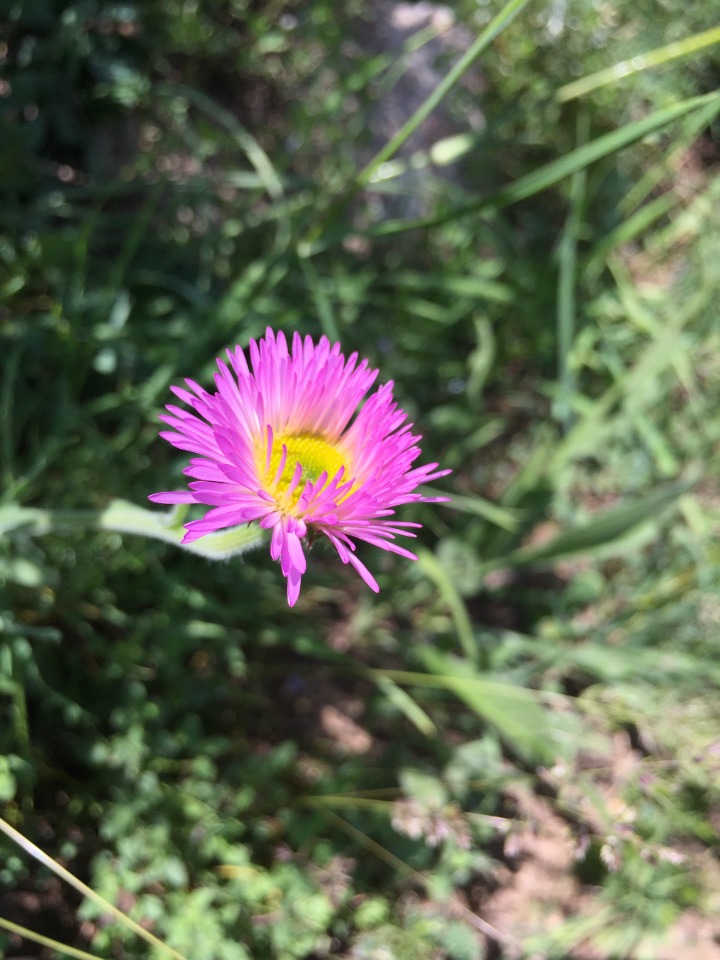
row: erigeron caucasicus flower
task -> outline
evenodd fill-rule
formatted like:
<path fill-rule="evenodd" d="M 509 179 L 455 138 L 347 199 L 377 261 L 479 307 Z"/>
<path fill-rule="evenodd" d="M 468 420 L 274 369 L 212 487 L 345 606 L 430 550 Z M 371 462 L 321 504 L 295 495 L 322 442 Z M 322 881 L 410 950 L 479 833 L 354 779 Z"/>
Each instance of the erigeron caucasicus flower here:
<path fill-rule="evenodd" d="M 271 531 L 270 551 L 287 579 L 288 605 L 295 604 L 307 563 L 302 541 L 309 535 L 324 534 L 333 545 L 343 563 L 352 565 L 374 592 L 379 589 L 374 577 L 356 555 L 357 539 L 414 560 L 416 556 L 396 542 L 399 537 L 413 537 L 420 524 L 395 520 L 395 507 L 406 503 L 439 501 L 416 492 L 418 486 L 450 473 L 434 463 L 413 468 L 420 451 L 405 414 L 392 399 L 392 382 L 384 383 L 363 402 L 378 374 L 354 353 L 347 358 L 324 336 L 317 342 L 294 333 L 290 349 L 284 335 L 268 328 L 263 339 L 249 341 L 249 362 L 240 346 L 227 350 L 229 364 L 219 359 L 214 394 L 188 379 L 186 388 L 170 388 L 188 409 L 171 404 L 161 419 L 172 428 L 160 435 L 176 447 L 195 455 L 184 471 L 191 479 L 188 490 L 155 493 L 149 499 L 163 504 L 204 504 L 212 507 L 203 518 L 186 523 L 185 544 L 214 531 L 254 521 Z"/>

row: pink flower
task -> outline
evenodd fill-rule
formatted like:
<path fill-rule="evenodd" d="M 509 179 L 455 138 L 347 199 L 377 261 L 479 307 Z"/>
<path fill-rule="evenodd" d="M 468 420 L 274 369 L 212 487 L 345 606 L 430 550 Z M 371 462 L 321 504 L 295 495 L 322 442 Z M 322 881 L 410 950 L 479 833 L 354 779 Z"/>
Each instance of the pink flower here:
<path fill-rule="evenodd" d="M 202 519 L 189 522 L 182 543 L 189 543 L 212 531 L 253 521 L 272 531 L 270 551 L 287 579 L 287 596 L 290 607 L 296 602 L 307 564 L 302 541 L 308 534 L 323 533 L 335 547 L 343 563 L 352 565 L 374 592 L 379 589 L 373 576 L 356 555 L 356 539 L 412 559 L 416 556 L 395 542 L 398 537 L 416 537 L 411 529 L 421 525 L 392 519 L 399 504 L 443 500 L 422 496 L 415 488 L 450 472 L 436 470 L 437 463 L 411 468 L 420 451 L 405 414 L 392 399 L 392 381 L 381 386 L 357 409 L 378 375 L 354 353 L 346 359 L 323 335 L 316 345 L 311 338 L 294 333 L 290 352 L 284 335 L 268 328 L 264 339 L 249 342 L 250 367 L 240 346 L 227 351 L 229 366 L 221 359 L 215 377 L 216 393 L 209 393 L 192 380 L 185 381 L 189 389 L 170 388 L 190 409 L 167 405 L 168 414 L 161 417 L 172 429 L 160 434 L 176 447 L 196 455 L 184 471 L 191 479 L 189 490 L 155 493 L 149 499 L 163 504 L 200 503 L 212 506 Z"/>

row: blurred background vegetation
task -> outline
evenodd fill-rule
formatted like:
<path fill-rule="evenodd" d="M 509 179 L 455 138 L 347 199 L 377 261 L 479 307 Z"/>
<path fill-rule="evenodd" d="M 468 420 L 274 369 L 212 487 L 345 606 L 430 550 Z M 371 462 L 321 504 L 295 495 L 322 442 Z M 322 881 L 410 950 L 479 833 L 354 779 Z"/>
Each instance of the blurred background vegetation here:
<path fill-rule="evenodd" d="M 708 959 L 720 951 L 720 720 L 717 649 L 720 506 L 720 236 L 718 19 L 713 0 L 456 1 L 450 9 L 388 0 L 23 0 L 5 0 L 0 38 L 0 447 L 3 499 L 0 515 L 0 795 L 4 819 L 188 960 L 319 960 Z M 425 523 L 417 565 L 369 549 L 362 554 L 383 587 L 378 598 L 318 543 L 296 609 L 286 609 L 283 580 L 264 548 L 218 564 L 149 539 L 94 528 L 113 499 L 145 505 L 148 493 L 180 484 L 183 458 L 157 439 L 157 414 L 184 375 L 208 384 L 218 352 L 270 326 L 335 338 L 376 364 L 424 435 L 424 458 L 453 468 L 450 505 L 403 512 Z M 0 917 L 102 958 L 161 955 L 2 836 L 0 840 Z M 482 53 L 395 155 L 376 156 L 485 30 Z M 0 944 L 7 957 L 60 955 L 4 930 Z M 671 43 L 669 58 L 644 56 Z"/>

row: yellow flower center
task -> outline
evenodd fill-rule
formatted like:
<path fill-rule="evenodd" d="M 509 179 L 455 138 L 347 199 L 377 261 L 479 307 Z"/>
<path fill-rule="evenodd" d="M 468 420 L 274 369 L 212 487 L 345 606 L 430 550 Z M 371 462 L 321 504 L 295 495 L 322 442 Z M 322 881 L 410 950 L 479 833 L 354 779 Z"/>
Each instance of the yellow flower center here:
<path fill-rule="evenodd" d="M 334 446 L 321 437 L 309 434 L 281 435 L 274 439 L 269 469 L 266 476 L 269 483 L 274 479 L 281 462 L 283 445 L 287 446 L 287 456 L 284 468 L 273 492 L 279 499 L 285 495 L 290 485 L 298 462 L 302 465 L 302 479 L 291 495 L 289 507 L 295 507 L 307 481 L 316 482 L 323 472 L 327 473 L 328 482 L 333 479 L 341 467 L 345 465 L 345 471 L 341 483 L 350 479 L 345 456 Z"/>

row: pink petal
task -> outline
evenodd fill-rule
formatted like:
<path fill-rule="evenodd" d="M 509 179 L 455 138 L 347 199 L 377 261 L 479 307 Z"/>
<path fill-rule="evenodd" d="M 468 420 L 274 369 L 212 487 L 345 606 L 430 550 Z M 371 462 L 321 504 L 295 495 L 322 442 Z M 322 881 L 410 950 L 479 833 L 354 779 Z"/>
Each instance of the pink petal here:
<path fill-rule="evenodd" d="M 169 491 L 167 492 L 161 492 L 149 495 L 148 499 L 154 502 L 165 504 L 172 504 L 195 503 L 196 501 L 193 495 L 188 491 Z"/>
<path fill-rule="evenodd" d="M 374 592 L 379 593 L 379 587 L 375 579 L 365 565 L 359 560 L 355 554 L 349 552 L 348 557 L 348 561 L 357 571 L 363 580 Z"/>
<path fill-rule="evenodd" d="M 262 338 L 250 341 L 246 352 L 239 346 L 227 350 L 227 360 L 218 360 L 213 394 L 191 379 L 170 389 L 185 408 L 171 403 L 161 418 L 167 426 L 160 435 L 172 445 L 193 455 L 183 473 L 192 478 L 188 490 L 158 492 L 149 497 L 154 502 L 172 504 L 199 502 L 211 507 L 203 518 L 186 524 L 185 543 L 212 532 L 252 520 L 272 531 L 269 549 L 287 579 L 288 604 L 295 604 L 307 563 L 302 541 L 310 528 L 329 537 L 343 563 L 352 565 L 370 589 L 379 590 L 374 577 L 356 555 L 354 539 L 413 560 L 416 556 L 395 542 L 397 537 L 415 537 L 416 522 L 394 520 L 395 507 L 416 502 L 439 502 L 447 498 L 426 496 L 420 486 L 449 474 L 435 463 L 414 466 L 421 454 L 420 437 L 394 399 L 392 381 L 370 392 L 378 373 L 355 353 L 344 358 L 339 344 L 294 333 L 290 345 L 284 334 L 268 328 Z M 292 462 L 292 477 L 281 493 L 278 489 L 288 466 L 288 440 L 299 435 L 315 436 L 336 447 L 345 463 L 332 477 L 325 471 L 313 482 L 305 464 Z M 274 477 L 269 478 L 274 446 L 283 444 Z"/>

